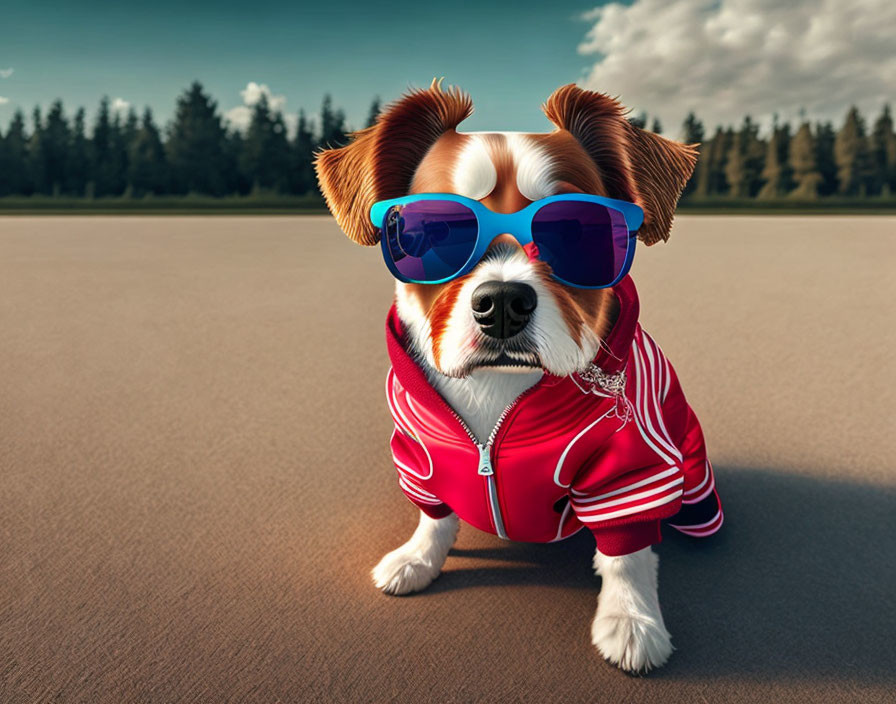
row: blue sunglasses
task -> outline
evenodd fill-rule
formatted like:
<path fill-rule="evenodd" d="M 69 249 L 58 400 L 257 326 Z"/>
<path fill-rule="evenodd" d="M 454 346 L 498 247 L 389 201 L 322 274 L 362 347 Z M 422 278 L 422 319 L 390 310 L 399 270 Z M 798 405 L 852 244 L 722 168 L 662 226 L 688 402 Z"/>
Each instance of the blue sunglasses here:
<path fill-rule="evenodd" d="M 494 239 L 504 233 L 512 234 L 530 256 L 549 264 L 554 277 L 562 283 L 581 288 L 605 288 L 617 284 L 629 271 L 634 255 L 637 231 L 643 221 L 643 210 L 633 203 L 587 194 L 561 194 L 537 200 L 516 213 L 496 213 L 475 200 L 452 194 L 427 193 L 380 201 L 370 207 L 371 222 L 379 228 L 385 262 L 393 275 L 404 283 L 440 284 L 469 273 L 483 257 Z"/>

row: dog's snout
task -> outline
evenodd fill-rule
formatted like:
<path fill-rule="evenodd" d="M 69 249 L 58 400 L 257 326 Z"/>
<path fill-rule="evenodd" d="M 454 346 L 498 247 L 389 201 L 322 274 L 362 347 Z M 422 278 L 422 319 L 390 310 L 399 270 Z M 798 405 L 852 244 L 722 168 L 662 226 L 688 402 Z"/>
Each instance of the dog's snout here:
<path fill-rule="evenodd" d="M 489 281 L 478 286 L 472 293 L 471 304 L 474 319 L 485 334 L 498 339 L 507 339 L 519 333 L 526 327 L 537 305 L 537 295 L 534 289 L 526 283 L 499 281 Z"/>

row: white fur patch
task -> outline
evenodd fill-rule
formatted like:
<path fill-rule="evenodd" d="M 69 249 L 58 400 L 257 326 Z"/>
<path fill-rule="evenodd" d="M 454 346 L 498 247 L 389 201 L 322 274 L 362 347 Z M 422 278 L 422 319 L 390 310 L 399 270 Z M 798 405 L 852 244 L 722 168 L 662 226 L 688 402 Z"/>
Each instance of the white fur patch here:
<path fill-rule="evenodd" d="M 384 556 L 371 573 L 376 586 L 389 594 L 400 595 L 419 591 L 425 588 L 438 576 L 457 535 L 459 524 L 457 516 L 453 513 L 441 519 L 430 518 L 421 512 L 418 527 L 408 542 Z"/>
<path fill-rule="evenodd" d="M 476 200 L 482 199 L 489 195 L 495 187 L 497 182 L 497 172 L 484 143 L 477 135 L 469 139 L 459 155 L 453 169 L 453 183 L 455 193 Z"/>
<path fill-rule="evenodd" d="M 552 175 L 553 171 L 553 162 L 549 152 L 525 134 L 513 133 L 506 133 L 505 137 L 508 147 L 512 154 L 516 172 L 517 187 L 521 194 L 528 199 L 533 201 L 556 194 L 556 183 Z"/>
<path fill-rule="evenodd" d="M 592 627 L 592 642 L 608 661 L 629 672 L 646 672 L 665 663 L 671 654 L 673 647 L 660 610 L 657 588 L 658 556 L 648 547 L 634 553 L 617 557 L 607 556 L 596 550 L 594 558 L 595 571 L 603 578 L 596 615 Z"/>
<path fill-rule="evenodd" d="M 557 188 L 553 173 L 553 161 L 548 151 L 524 133 L 512 132 L 495 132 L 491 133 L 466 133 L 469 138 L 458 157 L 453 169 L 453 184 L 456 193 L 477 200 L 483 199 L 493 191 L 497 183 L 497 172 L 484 137 L 491 134 L 503 136 L 513 162 L 518 190 L 526 198 L 533 201 L 555 194 Z"/>
<path fill-rule="evenodd" d="M 503 411 L 525 391 L 537 383 L 543 376 L 542 370 L 526 371 L 500 371 L 493 369 L 477 369 L 464 378 L 448 377 L 437 373 L 429 375 L 430 381 L 449 404 L 463 419 L 481 444 L 487 441 Z"/>

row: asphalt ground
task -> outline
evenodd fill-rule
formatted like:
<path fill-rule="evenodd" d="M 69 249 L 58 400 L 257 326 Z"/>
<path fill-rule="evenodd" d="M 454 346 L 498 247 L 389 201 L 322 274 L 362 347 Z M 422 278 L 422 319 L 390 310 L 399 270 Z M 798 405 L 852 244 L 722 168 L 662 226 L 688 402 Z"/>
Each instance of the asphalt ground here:
<path fill-rule="evenodd" d="M 770 702 L 893 702 L 896 688 L 896 324 L 896 217 L 679 217 L 670 243 L 638 251 L 633 273 L 641 295 L 643 323 L 671 358 L 705 431 L 727 517 L 722 533 L 702 543 L 669 532 L 660 546 L 660 601 L 677 650 L 666 667 L 641 679 L 627 676 L 602 661 L 588 639 L 600 582 L 589 567 L 594 543 L 586 533 L 554 546 L 507 543 L 464 526 L 440 578 L 424 594 L 390 598 L 373 589 L 368 572 L 381 556 L 411 536 L 417 513 L 397 488 L 387 446 L 391 424 L 382 392 L 387 363 L 382 328 L 393 286 L 377 251 L 350 244 L 328 217 L 0 217 L 0 702 Z"/>

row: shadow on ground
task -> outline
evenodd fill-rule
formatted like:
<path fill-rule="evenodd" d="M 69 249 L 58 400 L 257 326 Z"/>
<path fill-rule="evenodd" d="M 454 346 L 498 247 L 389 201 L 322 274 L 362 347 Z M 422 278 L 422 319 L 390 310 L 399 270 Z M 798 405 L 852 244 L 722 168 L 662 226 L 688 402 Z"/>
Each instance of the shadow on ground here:
<path fill-rule="evenodd" d="M 660 594 L 666 622 L 678 650 L 667 666 L 651 677 L 683 678 L 743 675 L 764 678 L 837 677 L 846 673 L 869 683 L 896 683 L 896 523 L 896 490 L 764 470 L 718 466 L 716 470 L 726 518 L 722 532 L 705 541 L 693 540 L 665 527 L 661 547 Z M 451 564 L 428 593 L 484 586 L 541 584 L 595 590 L 595 579 L 590 569 L 594 541 L 584 531 L 564 543 L 552 545 L 507 544 L 489 548 L 452 550 L 453 557 L 495 560 L 495 566 L 451 569 Z"/>

